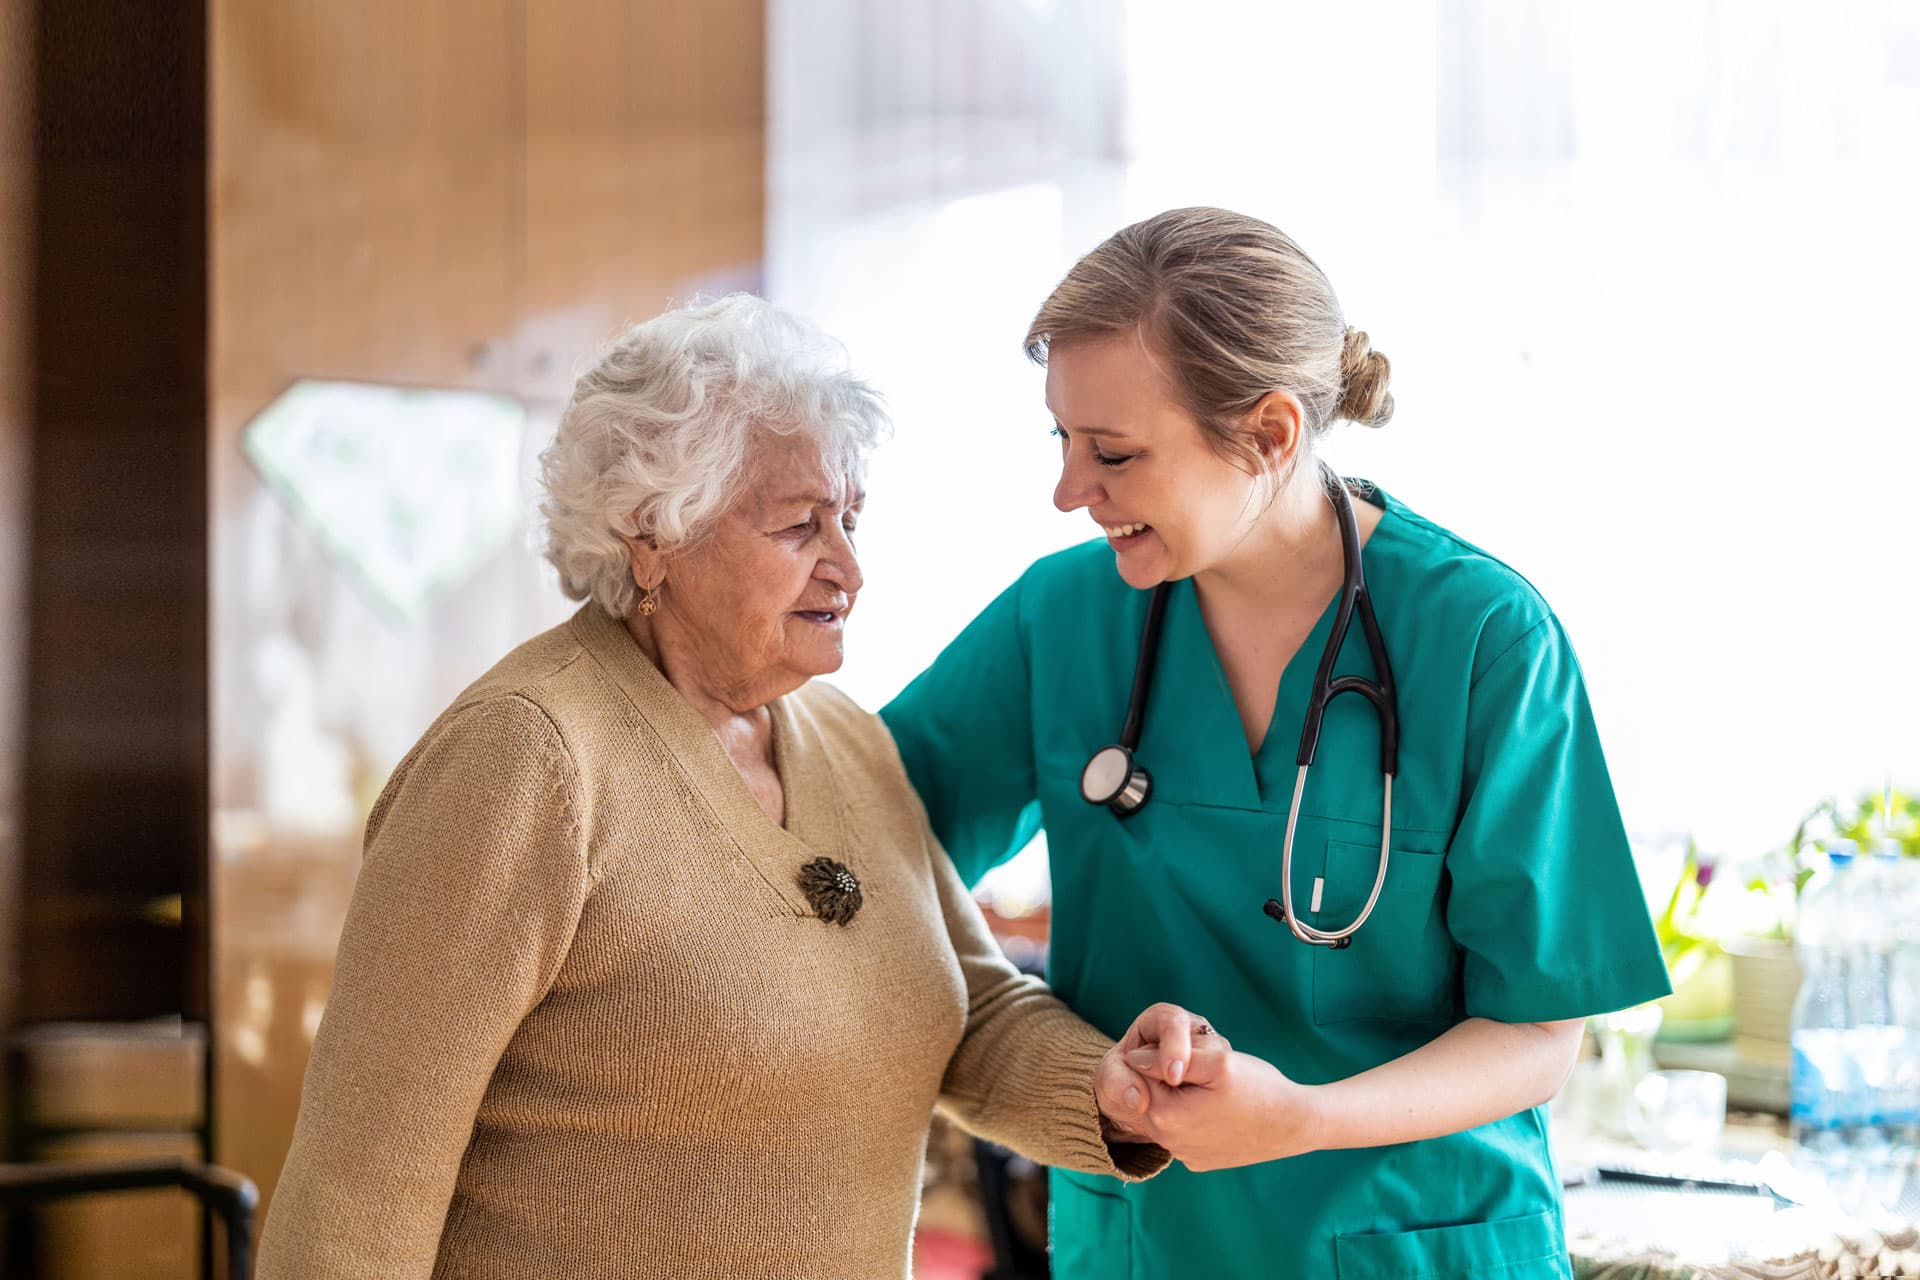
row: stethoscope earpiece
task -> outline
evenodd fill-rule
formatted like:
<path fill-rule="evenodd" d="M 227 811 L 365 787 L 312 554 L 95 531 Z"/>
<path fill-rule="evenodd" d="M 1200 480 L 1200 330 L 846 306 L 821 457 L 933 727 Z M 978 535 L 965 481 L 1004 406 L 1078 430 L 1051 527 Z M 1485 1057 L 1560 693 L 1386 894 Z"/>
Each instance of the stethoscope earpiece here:
<path fill-rule="evenodd" d="M 1143 807 L 1151 792 L 1152 780 L 1146 768 L 1134 764 L 1132 752 L 1124 745 L 1115 744 L 1098 751 L 1084 767 L 1081 782 L 1081 795 L 1088 803 L 1105 806 L 1121 819 L 1131 817 Z"/>

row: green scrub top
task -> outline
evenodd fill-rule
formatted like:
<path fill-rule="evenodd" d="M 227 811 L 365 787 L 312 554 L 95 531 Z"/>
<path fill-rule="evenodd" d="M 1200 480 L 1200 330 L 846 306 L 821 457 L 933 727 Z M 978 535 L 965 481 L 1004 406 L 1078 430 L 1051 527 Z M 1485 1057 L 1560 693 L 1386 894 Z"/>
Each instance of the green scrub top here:
<path fill-rule="evenodd" d="M 1363 551 L 1363 565 L 1397 683 L 1401 741 L 1388 874 L 1376 910 L 1346 950 L 1304 945 L 1262 909 L 1279 891 L 1281 848 L 1310 683 L 1333 623 L 1332 603 L 1283 675 L 1267 740 L 1252 755 L 1189 580 L 1172 591 L 1138 758 L 1154 779 L 1146 808 L 1125 822 L 1080 798 L 1077 782 L 1090 755 L 1119 738 L 1149 596 L 1123 583 L 1102 540 L 1041 559 L 982 613 L 883 713 L 940 839 L 970 883 L 1046 829 L 1053 885 L 1048 979 L 1065 1003 L 1116 1039 L 1147 1004 L 1170 1000 L 1210 1019 L 1235 1045 L 1309 1085 L 1343 1079 L 1413 1051 L 1469 1016 L 1524 1023 L 1588 1016 L 1659 997 L 1670 991 L 1577 663 L 1558 619 L 1518 573 L 1379 492 L 1361 488 L 1385 513 Z M 1061 1280 L 1185 1277 L 1567 1277 L 1570 1272 L 1543 1107 L 1468 1131 L 1412 1144 L 1322 1152 L 1202 1175 L 1177 1166 L 1140 1185 L 1055 1169 L 1051 1176 L 1053 1274 Z M 1333 700 L 1302 804 L 1294 855 L 1294 900 L 1303 910 L 1324 878 L 1318 928 L 1345 927 L 1364 903 L 1376 874 L 1382 795 L 1376 718 L 1362 697 Z M 1375 674 L 1356 619 L 1335 670 Z"/>

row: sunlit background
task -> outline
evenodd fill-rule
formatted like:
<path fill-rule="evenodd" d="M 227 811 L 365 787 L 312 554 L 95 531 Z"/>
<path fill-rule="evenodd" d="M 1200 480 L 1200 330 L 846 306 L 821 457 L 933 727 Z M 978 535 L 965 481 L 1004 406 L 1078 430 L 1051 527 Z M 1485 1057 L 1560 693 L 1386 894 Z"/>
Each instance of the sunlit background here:
<path fill-rule="evenodd" d="M 1059 452 L 1021 336 L 1069 264 L 1120 226 L 1172 206 L 1217 203 L 1270 220 L 1306 247 L 1393 369 L 1394 422 L 1333 435 L 1328 458 L 1503 559 L 1540 587 L 1573 636 L 1656 911 L 1691 839 L 1708 859 L 1741 869 L 1781 849 L 1816 804 L 1920 787 L 1920 414 L 1911 398 L 1920 336 L 1920 7 L 1905 0 L 1636 0 L 1605 5 L 1453 0 L 1356 5 L 1259 0 L 644 0 L 188 5 L 181 55 L 142 60 L 153 32 L 79 20 L 90 8 L 29 0 L 0 19 L 0 630 L 0 1019 L 16 1045 L 40 1024 L 138 1025 L 186 1083 L 157 1143 L 232 1164 L 272 1193 L 357 869 L 363 820 L 396 762 L 450 699 L 511 647 L 572 612 L 537 552 L 537 463 L 579 370 L 624 325 L 701 294 L 757 289 L 836 333 L 890 406 L 898 431 L 873 462 L 860 546 L 867 581 L 837 682 L 870 708 L 883 704 L 1030 561 L 1095 532 L 1050 504 Z M 985 886 L 1004 923 L 1045 903 L 1044 837 Z M 135 92 L 182 131 L 127 132 L 92 96 Z M 99 153 L 44 144 L 17 104 L 96 130 Z M 1769 1085 L 1780 1092 L 1792 975 L 1774 995 Z"/>
<path fill-rule="evenodd" d="M 1299 239 L 1334 281 L 1349 317 L 1393 360 L 1394 422 L 1333 437 L 1330 459 L 1503 558 L 1536 583 L 1568 624 L 1587 674 L 1622 803 L 1655 895 L 1670 881 L 1685 836 L 1725 859 L 1777 849 L 1816 802 L 1920 776 L 1920 684 L 1917 680 L 1920 419 L 1906 394 L 1920 293 L 1920 14 L 1905 4 L 1380 5 L 776 0 L 766 25 L 764 256 L 736 237 L 672 295 L 756 287 L 835 332 L 891 406 L 898 434 L 874 461 L 861 547 L 868 579 L 838 682 L 871 708 L 884 702 L 1032 559 L 1091 534 L 1089 521 L 1051 508 L 1057 448 L 1022 339 L 1029 316 L 1074 258 L 1125 223 L 1177 204 L 1217 203 L 1266 218 Z M 317 1017 L 361 813 L 425 723 L 504 649 L 571 611 L 537 554 L 535 464 L 577 369 L 631 312 L 577 308 L 561 295 L 520 323 L 558 357 L 525 388 L 518 537 L 400 614 L 255 461 L 215 450 L 216 835 L 235 874 L 307 848 L 299 914 L 232 917 L 229 957 L 261 952 L 229 1033 L 238 1061 L 270 1070 L 274 1025 L 300 1045 L 274 965 L 295 937 L 307 952 L 298 1035 Z M 567 195 L 594 191 L 591 150 L 562 148 L 529 168 L 562 238 Z M 1044 837 L 984 889 L 1010 915 L 1046 897 Z M 444 485 L 438 515 L 474 540 L 497 519 L 468 488 Z M 422 472 L 368 451 L 366 494 L 421 492 Z M 702 157 L 667 150 L 622 180 L 671 184 Z M 235 398 L 258 433 L 260 404 Z"/>
<path fill-rule="evenodd" d="M 1629 826 L 1653 844 L 1682 833 L 1732 857 L 1778 845 L 1815 801 L 1920 775 L 1920 682 L 1913 677 L 1920 577 L 1920 415 L 1907 394 L 1920 293 L 1920 15 L 1908 4 L 1674 3 L 1598 7 L 1466 2 L 1359 6 L 1098 0 L 817 4 L 777 0 L 768 10 L 766 256 L 683 289 L 756 286 L 836 333 L 891 406 L 898 433 L 874 462 L 861 549 L 869 577 L 838 682 L 869 706 L 881 705 L 1026 564 L 1093 531 L 1050 505 L 1057 458 L 1036 370 L 1020 352 L 1027 319 L 1073 259 L 1123 224 L 1176 204 L 1220 204 L 1266 218 L 1301 241 L 1334 281 L 1348 315 L 1392 361 L 1396 419 L 1380 432 L 1346 427 L 1328 443 L 1329 459 L 1497 555 L 1535 582 L 1564 619 L 1581 654 Z M 486 598 L 447 606 L 495 643 L 463 642 L 461 662 L 437 664 L 433 619 L 398 619 L 271 489 L 240 473 L 256 512 L 216 548 L 216 611 L 313 610 L 322 630 L 309 750 L 348 727 L 363 760 L 321 772 L 374 787 L 437 708 L 507 644 L 570 610 L 535 554 L 534 461 L 565 397 L 561 376 L 528 400 L 519 539 L 478 571 Z M 266 687 L 308 679 L 294 664 L 216 663 L 227 724 L 251 737 Z M 575 320 L 563 330 L 578 365 L 611 330 Z M 317 763 L 287 728 L 288 758 L 264 767 L 310 774 Z"/>
<path fill-rule="evenodd" d="M 1776 847 L 1819 798 L 1920 777 L 1920 515 L 1920 414 L 1907 394 L 1920 327 L 1920 14 L 1911 5 L 1711 2 L 1615 5 L 1094 3 L 905 6 L 896 25 L 832 27 L 794 0 L 774 6 L 768 291 L 839 333 L 890 400 L 900 431 L 875 467 L 862 550 L 870 575 L 841 683 L 871 706 L 884 701 L 1029 560 L 1090 535 L 1088 518 L 1051 509 L 1057 447 L 1021 339 L 1032 312 L 1073 259 L 1123 224 L 1175 205 L 1219 204 L 1263 217 L 1297 238 L 1334 281 L 1348 318 L 1393 360 L 1394 422 L 1335 435 L 1328 457 L 1508 562 L 1538 586 L 1566 622 L 1584 664 L 1628 824 L 1652 846 L 1684 832 L 1724 856 Z"/>

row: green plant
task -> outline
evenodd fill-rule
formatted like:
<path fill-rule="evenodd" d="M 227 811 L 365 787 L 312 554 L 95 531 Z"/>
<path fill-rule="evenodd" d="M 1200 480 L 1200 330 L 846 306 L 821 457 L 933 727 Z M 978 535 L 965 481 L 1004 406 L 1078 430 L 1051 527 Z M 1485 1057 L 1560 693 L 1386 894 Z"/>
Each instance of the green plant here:
<path fill-rule="evenodd" d="M 1791 940 L 1792 923 L 1795 918 L 1799 891 L 1812 873 L 1811 869 L 1800 870 L 1797 859 L 1786 874 L 1769 874 L 1765 869 L 1749 878 L 1744 888 L 1758 906 L 1752 906 L 1744 913 L 1749 925 L 1739 931 L 1742 936 Z"/>
<path fill-rule="evenodd" d="M 1732 963 L 1718 936 L 1726 885 L 1714 890 L 1714 865 L 1701 857 L 1696 843 L 1689 839 L 1675 883 L 1664 908 L 1655 919 L 1656 933 L 1670 977 L 1673 993 L 1657 1001 L 1663 1013 L 1659 1038 L 1674 1041 L 1719 1041 L 1732 1032 Z"/>
<path fill-rule="evenodd" d="M 1794 869 L 1795 896 L 1818 869 L 1818 855 L 1842 846 L 1854 851 L 1879 852 L 1891 847 L 1905 856 L 1920 857 L 1920 797 L 1888 786 L 1864 792 L 1849 805 L 1831 797 L 1821 801 L 1802 820 L 1783 851 Z"/>
<path fill-rule="evenodd" d="M 1829 802 L 1830 818 L 1838 837 L 1852 841 L 1863 852 L 1881 852 L 1892 846 L 1905 856 L 1920 857 L 1920 797 L 1888 787 L 1864 793 L 1850 809 Z"/>
<path fill-rule="evenodd" d="M 1820 801 L 1804 816 L 1787 842 L 1754 863 L 1743 888 L 1769 909 L 1744 911 L 1750 921 L 1764 922 L 1765 927 L 1748 927 L 1740 931 L 1749 936 L 1790 939 L 1799 894 L 1824 863 L 1827 852 L 1838 850 L 1877 852 L 1893 847 L 1905 856 L 1920 857 L 1920 795 L 1888 787 L 1863 792 L 1849 804 L 1832 797 Z"/>
<path fill-rule="evenodd" d="M 1701 929 L 1700 907 L 1713 876 L 1713 866 L 1702 862 L 1696 841 L 1689 838 L 1681 868 L 1665 908 L 1655 919 L 1656 936 L 1667 964 L 1671 982 L 1676 989 L 1705 965 L 1720 948 L 1718 941 Z"/>

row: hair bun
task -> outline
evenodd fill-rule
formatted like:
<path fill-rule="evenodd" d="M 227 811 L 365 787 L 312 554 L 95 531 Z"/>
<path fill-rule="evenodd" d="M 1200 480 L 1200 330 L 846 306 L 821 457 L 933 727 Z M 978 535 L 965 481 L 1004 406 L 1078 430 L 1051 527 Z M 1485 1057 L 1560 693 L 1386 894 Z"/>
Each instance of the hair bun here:
<path fill-rule="evenodd" d="M 1345 332 L 1340 364 L 1342 388 L 1341 398 L 1335 417 L 1378 428 L 1391 420 L 1395 405 L 1389 388 L 1390 362 L 1385 355 L 1372 350 L 1367 333 L 1349 327 Z"/>

